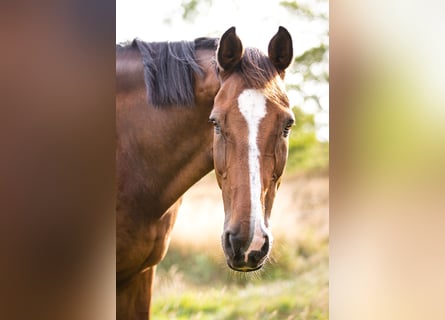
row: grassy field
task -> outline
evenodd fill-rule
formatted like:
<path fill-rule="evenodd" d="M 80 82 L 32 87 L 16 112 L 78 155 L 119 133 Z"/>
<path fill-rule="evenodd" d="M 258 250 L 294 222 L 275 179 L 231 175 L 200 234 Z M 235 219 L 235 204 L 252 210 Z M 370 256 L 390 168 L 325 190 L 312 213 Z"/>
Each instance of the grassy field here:
<path fill-rule="evenodd" d="M 242 274 L 230 270 L 226 265 L 220 242 L 224 216 L 220 191 L 212 173 L 193 187 L 186 195 L 175 227 L 169 251 L 165 259 L 158 267 L 152 309 L 154 319 L 321 319 L 328 319 L 328 276 L 329 260 L 328 177 L 324 175 L 296 175 L 287 177 L 282 183 L 272 212 L 271 225 L 275 239 L 270 259 L 263 269 L 254 273 Z"/>

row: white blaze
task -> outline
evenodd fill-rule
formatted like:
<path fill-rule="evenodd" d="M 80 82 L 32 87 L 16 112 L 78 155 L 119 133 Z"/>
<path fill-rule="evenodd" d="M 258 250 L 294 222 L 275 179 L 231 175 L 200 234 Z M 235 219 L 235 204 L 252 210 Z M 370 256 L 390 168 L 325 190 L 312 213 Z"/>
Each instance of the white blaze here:
<path fill-rule="evenodd" d="M 248 128 L 248 157 L 249 173 L 250 195 L 251 206 L 250 229 L 251 242 L 246 252 L 246 260 L 248 253 L 252 250 L 260 250 L 264 243 L 264 234 L 265 232 L 271 240 L 271 236 L 264 224 L 263 213 L 261 199 L 261 180 L 260 165 L 259 161 L 260 153 L 257 142 L 258 131 L 261 120 L 266 114 L 266 101 L 264 96 L 260 90 L 246 89 L 240 95 L 238 99 L 238 106 L 241 113 L 245 118 Z"/>

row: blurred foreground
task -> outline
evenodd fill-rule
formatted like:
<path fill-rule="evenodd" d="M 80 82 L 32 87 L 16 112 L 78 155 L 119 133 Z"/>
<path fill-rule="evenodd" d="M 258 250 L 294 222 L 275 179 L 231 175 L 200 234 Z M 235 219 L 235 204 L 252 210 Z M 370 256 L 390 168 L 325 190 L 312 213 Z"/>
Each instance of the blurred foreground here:
<path fill-rule="evenodd" d="M 272 212 L 271 223 L 274 241 L 270 262 L 261 270 L 255 273 L 241 274 L 230 270 L 226 265 L 220 242 L 224 216 L 221 194 L 212 172 L 186 193 L 173 234 L 171 245 L 166 257 L 158 267 L 153 304 L 153 316 L 158 319 L 328 319 L 328 289 L 329 193 L 329 180 L 326 174 L 310 175 L 306 174 L 286 175 L 279 190 Z"/>

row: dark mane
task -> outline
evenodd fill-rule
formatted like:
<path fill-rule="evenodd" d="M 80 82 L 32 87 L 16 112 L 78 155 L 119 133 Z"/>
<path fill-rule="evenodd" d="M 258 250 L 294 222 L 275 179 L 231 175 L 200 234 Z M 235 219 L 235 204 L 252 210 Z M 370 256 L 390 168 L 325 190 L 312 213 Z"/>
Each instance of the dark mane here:
<path fill-rule="evenodd" d="M 131 45 L 132 47 L 133 41 L 125 41 L 117 44 L 116 45 L 116 51 L 124 51 L 124 50 L 129 48 Z"/>
<path fill-rule="evenodd" d="M 277 81 L 277 77 L 279 77 L 279 73 L 269 58 L 258 49 L 256 48 L 246 48 L 237 71 L 241 74 L 248 87 L 256 89 L 262 89 L 268 99 L 280 104 L 289 105 L 289 100 L 283 87 L 281 90 L 271 90 L 276 87 L 280 88 L 281 86 Z"/>
<path fill-rule="evenodd" d="M 196 60 L 195 51 L 202 49 L 216 50 L 217 43 L 217 39 L 211 38 L 199 38 L 194 41 L 166 42 L 144 42 L 136 38 L 130 46 L 138 49 L 141 54 L 144 66 L 144 76 L 148 94 L 148 99 L 151 104 L 158 107 L 168 105 L 192 106 L 194 103 L 194 86 L 193 75 L 202 76 L 203 71 Z M 128 49 L 128 44 L 126 47 L 116 46 L 117 51 Z"/>

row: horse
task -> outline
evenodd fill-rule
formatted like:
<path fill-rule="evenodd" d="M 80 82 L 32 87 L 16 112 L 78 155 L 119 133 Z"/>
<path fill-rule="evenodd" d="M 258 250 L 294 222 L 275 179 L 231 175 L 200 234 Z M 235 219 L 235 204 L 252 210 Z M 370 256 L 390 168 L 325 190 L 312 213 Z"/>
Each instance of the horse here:
<path fill-rule="evenodd" d="M 280 183 L 287 158 L 289 132 L 294 120 L 284 85 L 285 72 L 293 58 L 292 39 L 287 29 L 280 26 L 277 33 L 270 39 L 267 56 L 256 48 L 244 48 L 233 26 L 219 38 L 198 38 L 193 41 L 147 43 L 136 39 L 130 44 L 116 46 L 116 162 L 117 184 L 116 221 L 116 261 L 117 319 L 149 319 L 153 282 L 156 266 L 164 257 L 168 249 L 171 233 L 183 195 L 190 187 L 213 169 L 222 193 L 225 215 L 221 243 L 228 267 L 241 273 L 257 270 L 263 266 L 270 252 L 273 240 L 269 227 L 269 220 L 275 195 Z"/>

